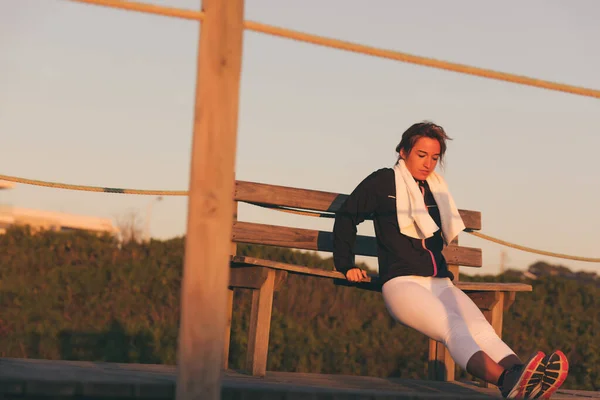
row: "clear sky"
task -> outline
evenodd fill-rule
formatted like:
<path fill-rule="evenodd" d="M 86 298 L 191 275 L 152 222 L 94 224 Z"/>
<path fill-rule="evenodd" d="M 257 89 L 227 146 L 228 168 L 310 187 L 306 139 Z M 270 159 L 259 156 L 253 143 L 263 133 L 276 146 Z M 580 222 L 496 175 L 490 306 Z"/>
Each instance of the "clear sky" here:
<path fill-rule="evenodd" d="M 250 32 L 245 33 L 236 169 L 237 179 L 348 193 L 373 170 L 395 164 L 395 148 L 403 131 L 414 122 L 429 119 L 443 126 L 451 137 L 444 173 L 459 208 L 482 211 L 484 233 L 523 245 L 581 256 L 600 257 L 599 234 L 600 167 L 597 159 L 600 146 L 600 100 L 511 84 L 310 45 Z M 57 0 L 0 0 L 0 174 L 67 183 L 141 189 L 185 190 L 188 185 L 199 28 L 196 22 Z M 246 19 L 423 56 L 586 87 L 600 89 L 600 2 L 594 0 L 456 1 L 245 0 Z M 18 185 L 14 190 L 0 192 L 1 204 L 116 218 L 135 211 L 144 220 L 150 208 L 152 236 L 165 239 L 185 234 L 187 203 L 184 197 L 168 197 L 159 202 L 153 197 L 78 192 Z M 576 269 L 600 272 L 600 265 L 544 257 L 513 250 L 462 233 L 461 244 L 484 248 L 484 273 L 498 273 L 501 251 L 506 250 L 506 266 L 523 269 L 538 259 Z M 332 222 L 282 214 L 241 205 L 239 219 L 316 228 L 330 227 Z M 166 0 L 153 3 L 199 10 L 200 0 Z M 372 227 L 362 224 L 359 233 L 372 233 Z"/>

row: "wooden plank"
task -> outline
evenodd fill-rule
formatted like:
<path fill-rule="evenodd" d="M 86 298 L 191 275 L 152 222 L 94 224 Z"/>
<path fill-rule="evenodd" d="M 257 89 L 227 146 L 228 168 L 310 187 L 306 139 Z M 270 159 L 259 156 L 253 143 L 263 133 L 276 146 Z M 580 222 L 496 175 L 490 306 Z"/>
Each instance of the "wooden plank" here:
<path fill-rule="evenodd" d="M 188 215 L 181 297 L 181 321 L 178 344 L 178 374 L 176 396 L 178 400 L 197 398 L 215 400 L 220 398 L 224 342 L 227 313 L 227 287 L 229 280 L 229 262 L 233 207 L 232 195 L 235 184 L 234 172 L 236 147 L 243 30 L 243 0 L 202 0 L 204 16 L 199 42 L 195 108 L 188 204 Z"/>
<path fill-rule="evenodd" d="M 227 297 L 226 320 L 223 354 L 223 368 L 226 369 L 228 368 L 228 361 L 231 337 L 231 327 L 233 307 L 233 302 L 234 292 L 233 288 L 229 288 Z M 238 206 L 238 202 L 234 201 L 233 208 L 233 213 L 232 220 L 237 222 Z M 234 257 L 237 253 L 237 244 L 232 241 L 231 244 L 230 255 Z M 230 286 L 232 286 L 231 283 L 231 275 L 230 278 Z"/>
<path fill-rule="evenodd" d="M 297 188 L 253 182 L 241 181 L 236 181 L 236 187 L 234 196 L 234 200 L 273 206 L 282 206 L 317 211 L 337 212 L 348 196 L 349 195 L 315 190 Z M 465 224 L 467 229 L 476 230 L 481 230 L 481 213 L 477 211 L 465 210 L 460 209 L 459 212 Z"/>
<path fill-rule="evenodd" d="M 130 398 L 134 396 L 135 390 L 133 384 L 125 384 L 117 382 L 116 383 L 110 382 L 84 382 L 82 385 L 82 394 L 84 398 Z"/>
<path fill-rule="evenodd" d="M 439 380 L 438 378 L 439 372 L 439 368 L 437 358 L 437 348 L 436 341 L 432 339 L 428 339 L 428 380 Z"/>
<path fill-rule="evenodd" d="M 266 280 L 269 272 L 269 268 L 258 263 L 254 266 L 250 263 L 242 263 L 238 262 L 233 264 L 230 273 L 230 282 L 229 287 L 235 288 L 260 289 Z M 276 271 L 274 287 L 276 290 L 283 285 L 287 277 L 287 270 L 280 268 L 270 268 Z M 245 257 L 231 257 L 238 260 L 242 259 Z"/>
<path fill-rule="evenodd" d="M 232 265 L 241 265 L 263 266 L 274 269 L 278 269 L 288 271 L 292 273 L 296 273 L 331 279 L 337 279 L 345 281 L 345 276 L 341 273 L 337 271 L 331 271 L 303 266 L 288 264 L 270 260 L 266 260 L 247 256 L 236 256 L 231 258 Z M 532 286 L 527 284 L 520 283 L 488 282 L 470 282 L 461 281 L 453 283 L 455 286 L 466 292 L 490 291 L 517 292 L 527 292 L 532 291 Z M 377 283 L 377 276 L 368 276 L 369 282 Z M 357 285 L 352 283 L 348 282 L 348 285 Z"/>
<path fill-rule="evenodd" d="M 480 282 L 467 282 L 461 281 L 454 284 L 458 287 L 464 291 L 478 291 L 482 290 L 486 291 L 521 292 L 528 292 L 532 291 L 532 286 L 527 284 L 519 283 L 512 283 Z"/>
<path fill-rule="evenodd" d="M 452 265 L 448 265 L 448 269 L 454 276 L 454 282 L 456 282 L 460 281 L 460 270 L 459 265 L 453 264 Z"/>
<path fill-rule="evenodd" d="M 472 248 L 463 246 L 449 245 L 442 252 L 448 264 L 455 266 L 475 267 L 479 268 L 483 265 L 482 254 L 482 250 L 479 248 Z"/>
<path fill-rule="evenodd" d="M 18 395 L 20 396 L 24 394 L 25 390 L 25 381 L 18 378 L 16 379 L 7 379 L 5 374 L 4 377 L 0 372 L 0 396 L 5 395 L 11 396 Z"/>
<path fill-rule="evenodd" d="M 437 363 L 436 365 L 438 369 L 436 372 L 437 376 L 437 380 L 447 382 L 455 380 L 455 370 L 456 368 L 455 363 L 450 354 L 450 353 L 443 343 L 436 341 L 436 353 Z"/>
<path fill-rule="evenodd" d="M 278 205 L 297 208 L 303 208 L 308 210 L 336 212 L 347 198 L 347 195 L 336 193 L 275 185 L 237 180 L 236 182 L 234 196 L 235 200 L 270 205 Z"/>
<path fill-rule="evenodd" d="M 59 397 L 74 397 L 77 393 L 77 382 L 59 381 L 37 380 L 39 381 L 28 381 L 25 386 L 25 391 L 28 396 L 47 396 L 49 395 Z M 125 389 L 129 389 L 129 385 L 118 385 Z"/>
<path fill-rule="evenodd" d="M 441 342 L 436 342 L 436 348 L 441 365 L 438 364 L 438 368 L 442 370 L 438 373 L 444 381 L 455 381 L 456 364 L 454 360 L 451 356 L 449 351 Z M 460 266 L 456 264 L 448 264 L 448 268 L 450 272 L 454 275 L 454 283 L 458 283 L 460 280 Z M 459 240 L 458 236 L 451 241 L 451 245 L 458 246 L 458 240 Z"/>
<path fill-rule="evenodd" d="M 139 383 L 134 385 L 134 397 L 137 399 L 160 399 L 162 400 L 175 398 L 175 385 L 169 383 L 164 382 L 160 383 Z"/>
<path fill-rule="evenodd" d="M 333 233 L 329 232 L 299 228 L 237 221 L 233 223 L 232 240 L 238 243 L 245 243 L 269 245 L 283 247 L 328 252 L 333 252 Z M 477 267 L 482 267 L 482 249 L 456 246 L 451 245 L 446 248 L 443 253 L 448 263 L 464 266 Z M 377 257 L 376 238 L 369 236 L 357 235 L 356 244 L 354 251 L 358 255 Z"/>
<path fill-rule="evenodd" d="M 499 299 L 498 294 L 500 292 L 488 291 L 486 292 L 483 291 L 479 292 L 473 292 L 469 293 L 469 296 L 477 306 L 481 310 L 492 310 L 494 306 L 498 303 Z"/>
<path fill-rule="evenodd" d="M 504 304 L 504 311 L 506 311 L 511 307 L 514 302 L 516 298 L 516 293 L 514 292 L 507 292 L 505 293 Z"/>
<path fill-rule="evenodd" d="M 446 381 L 455 381 L 456 364 L 453 358 L 452 358 L 448 349 L 442 342 L 436 342 L 436 352 L 438 361 L 437 365 L 438 371 L 436 371 L 437 377 L 439 380 Z M 448 269 L 454 276 L 454 283 L 458 283 L 460 280 L 460 266 L 456 263 L 448 263 Z M 458 236 L 450 243 L 453 246 L 458 246 Z"/>
<path fill-rule="evenodd" d="M 490 324 L 494 329 L 497 335 L 502 339 L 502 334 L 503 314 L 504 306 L 505 292 L 490 292 L 489 295 L 494 295 L 494 300 L 495 300 L 491 306 L 484 310 L 482 310 L 483 314 Z M 490 383 L 482 380 L 480 380 L 480 385 L 487 388 L 495 386 Z"/>
<path fill-rule="evenodd" d="M 241 181 L 236 181 L 234 197 L 235 200 L 265 205 L 289 207 L 315 211 L 337 212 L 348 196 L 345 194 L 297 188 L 253 182 Z M 476 230 L 481 230 L 481 213 L 477 211 L 465 210 L 458 210 L 467 229 Z"/>
<path fill-rule="evenodd" d="M 252 302 L 249 326 L 249 332 L 246 362 L 246 369 L 254 376 L 264 376 L 266 372 L 268 350 L 268 346 L 271 318 L 276 270 L 269 270 L 267 278 L 261 288 L 253 291 Z"/>
<path fill-rule="evenodd" d="M 454 381 L 456 378 L 455 373 L 456 375 L 456 364 L 449 351 L 445 346 L 444 349 L 444 364 L 445 368 L 446 378 L 445 380 L 449 382 Z M 441 343 L 439 344 L 443 346 Z"/>
<path fill-rule="evenodd" d="M 454 282 L 456 282 L 460 281 L 460 266 L 456 264 L 448 264 L 448 268 L 450 272 L 454 275 Z M 454 246 L 458 246 L 458 235 L 450 244 Z"/>
<path fill-rule="evenodd" d="M 345 276 L 341 273 L 337 271 L 330 271 L 317 268 L 314 268 L 289 264 L 268 260 L 245 256 L 236 256 L 231 258 L 232 265 L 252 265 L 268 267 L 302 274 L 325 277 L 335 279 L 345 279 Z"/>
<path fill-rule="evenodd" d="M 483 398 L 476 395 L 490 395 L 498 398 L 497 388 L 484 389 L 469 383 L 455 382 L 451 383 L 422 380 L 367 376 L 280 372 L 270 371 L 263 377 L 254 377 L 242 372 L 227 370 L 223 372 L 223 398 L 240 399 L 250 399 L 255 395 L 262 394 L 266 400 L 271 393 L 283 391 L 289 396 L 303 393 L 305 397 L 296 397 L 302 399 L 333 399 L 345 394 L 347 399 L 366 398 L 373 400 L 397 398 L 425 399 L 448 398 Z M 50 381 L 59 384 L 71 384 L 75 390 L 75 397 L 66 396 L 62 398 L 82 399 L 83 386 L 87 382 L 130 385 L 134 387 L 134 392 L 131 398 L 173 398 L 177 372 L 176 365 L 132 364 L 101 362 L 26 359 L 0 358 L 0 397 L 15 398 L 26 398 L 25 385 L 42 381 Z M 600 399 L 600 392 L 560 389 L 553 398 L 560 399 Z M 45 393 L 43 397 L 52 398 L 52 393 Z"/>
<path fill-rule="evenodd" d="M 490 323 L 496 332 L 499 337 L 502 338 L 503 314 L 504 308 L 505 292 L 494 292 L 498 300 L 496 304 L 491 308 L 491 319 Z"/>
<path fill-rule="evenodd" d="M 288 271 L 281 270 L 277 270 L 276 273 L 275 281 L 274 286 L 274 291 L 276 292 L 283 286 L 287 279 L 288 273 Z"/>
<path fill-rule="evenodd" d="M 257 289 L 261 288 L 267 278 L 268 273 L 268 269 L 260 266 L 252 267 L 245 266 L 247 267 L 232 267 L 230 273 L 230 281 L 229 286 L 235 288 L 242 288 Z"/>
<path fill-rule="evenodd" d="M 432 339 L 429 339 L 429 348 L 428 377 L 433 380 L 446 382 L 455 380 L 455 364 L 444 345 L 443 344 Z"/>
<path fill-rule="evenodd" d="M 226 321 L 223 350 L 223 368 L 226 369 L 228 368 L 228 362 L 230 345 L 231 337 L 231 328 L 233 309 L 233 304 L 234 290 L 229 287 L 227 295 L 226 320 Z"/>

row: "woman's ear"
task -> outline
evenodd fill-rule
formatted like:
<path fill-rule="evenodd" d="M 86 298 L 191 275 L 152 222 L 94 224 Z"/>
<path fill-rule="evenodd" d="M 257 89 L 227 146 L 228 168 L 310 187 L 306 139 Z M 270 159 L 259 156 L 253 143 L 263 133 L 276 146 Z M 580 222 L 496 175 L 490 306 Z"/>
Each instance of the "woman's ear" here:
<path fill-rule="evenodd" d="M 405 149 L 401 149 L 399 153 L 400 158 L 402 159 L 406 159 L 406 154 L 404 150 Z"/>

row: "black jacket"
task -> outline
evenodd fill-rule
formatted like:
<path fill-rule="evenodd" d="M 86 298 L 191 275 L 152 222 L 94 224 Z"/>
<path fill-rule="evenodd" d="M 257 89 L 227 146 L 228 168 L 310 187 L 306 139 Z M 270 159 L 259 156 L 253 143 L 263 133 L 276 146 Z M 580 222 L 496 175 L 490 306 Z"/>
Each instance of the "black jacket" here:
<path fill-rule="evenodd" d="M 376 237 L 380 279 L 382 284 L 395 277 L 407 275 L 430 276 L 454 278 L 448 267 L 442 252 L 444 244 L 440 228 L 432 237 L 423 240 L 412 238 L 401 233 L 398 226 L 396 207 L 396 194 L 394 170 L 390 168 L 383 168 L 372 173 L 357 186 L 336 214 L 333 231 L 334 237 L 334 249 L 333 253 L 335 268 L 344 274 L 350 269 L 355 267 L 353 250 L 357 231 L 356 226 L 368 218 L 373 218 Z M 425 203 L 431 216 L 437 225 L 441 227 L 440 213 L 426 181 L 417 181 L 425 198 Z"/>

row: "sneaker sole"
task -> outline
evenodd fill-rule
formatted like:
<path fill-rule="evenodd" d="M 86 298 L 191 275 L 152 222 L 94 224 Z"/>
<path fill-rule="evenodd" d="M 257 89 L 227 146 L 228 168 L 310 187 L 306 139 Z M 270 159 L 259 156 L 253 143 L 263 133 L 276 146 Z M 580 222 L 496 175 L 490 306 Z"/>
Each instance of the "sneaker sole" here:
<path fill-rule="evenodd" d="M 541 390 L 541 386 L 546 368 L 546 363 L 548 356 L 544 356 L 538 365 L 535 371 L 529 380 L 526 386 L 523 394 L 523 398 L 526 399 L 535 398 Z"/>
<path fill-rule="evenodd" d="M 563 352 L 557 351 L 550 356 L 546 365 L 546 370 L 542 379 L 541 389 L 536 398 L 543 399 L 550 399 L 553 394 L 557 391 L 567 378 L 568 374 L 569 364 L 567 359 Z"/>
<path fill-rule="evenodd" d="M 515 399 L 524 399 L 527 389 L 537 386 L 543 378 L 544 374 L 544 365 L 541 363 L 545 355 L 540 351 L 528 360 L 524 367 L 524 371 L 521 375 L 519 379 L 515 384 L 514 388 L 509 392 L 506 398 Z"/>

